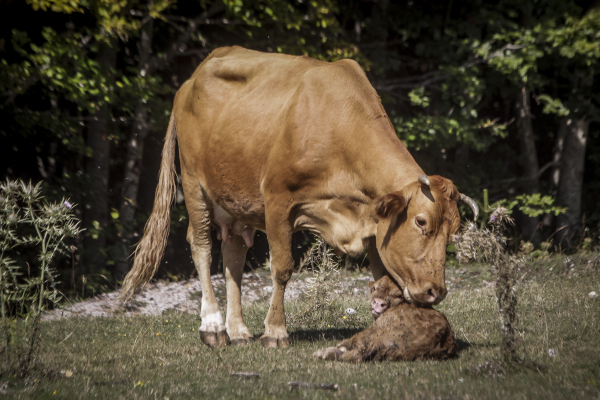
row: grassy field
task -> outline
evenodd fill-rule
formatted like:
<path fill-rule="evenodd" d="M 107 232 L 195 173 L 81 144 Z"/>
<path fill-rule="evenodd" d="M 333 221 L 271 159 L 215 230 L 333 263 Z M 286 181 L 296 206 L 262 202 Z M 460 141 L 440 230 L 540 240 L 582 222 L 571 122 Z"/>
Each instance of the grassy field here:
<path fill-rule="evenodd" d="M 334 305 L 315 321 L 294 317 L 290 329 L 292 345 L 289 349 L 263 349 L 258 342 L 248 346 L 212 350 L 201 344 L 198 336 L 199 316 L 185 313 L 169 313 L 156 317 L 57 320 L 43 323 L 44 347 L 40 357 L 40 366 L 27 381 L 9 381 L 8 392 L 15 398 L 125 398 L 129 399 L 242 398 L 373 398 L 439 399 L 600 398 L 600 298 L 590 298 L 587 293 L 600 291 L 600 263 L 591 256 L 565 262 L 564 257 L 557 257 L 531 265 L 519 287 L 519 355 L 525 358 L 522 364 L 505 365 L 500 354 L 501 329 L 493 288 L 477 277 L 486 277 L 486 267 L 473 267 L 448 270 L 448 280 L 453 282 L 448 299 L 437 308 L 446 314 L 455 331 L 460 344 L 460 356 L 456 359 L 443 362 L 393 362 L 348 364 L 313 359 L 312 353 L 322 347 L 330 346 L 370 325 L 371 321 L 366 298 L 353 296 L 337 296 Z M 244 309 L 245 320 L 255 336 L 260 337 L 267 301 L 260 301 Z M 289 389 L 290 380 L 339 385 L 339 390 L 307 389 Z M 310 305 L 298 302 L 286 305 L 287 315 L 296 315 Z M 230 377 L 230 372 L 256 372 L 260 377 L 249 379 Z M 344 319 L 344 309 L 351 306 L 359 312 L 353 318 Z M 554 357 L 548 355 L 551 348 L 557 353 Z"/>

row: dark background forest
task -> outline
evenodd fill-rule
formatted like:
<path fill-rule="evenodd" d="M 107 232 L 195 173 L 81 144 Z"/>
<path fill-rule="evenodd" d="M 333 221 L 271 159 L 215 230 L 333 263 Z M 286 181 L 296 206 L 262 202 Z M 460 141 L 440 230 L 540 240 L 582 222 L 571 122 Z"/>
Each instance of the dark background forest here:
<path fill-rule="evenodd" d="M 600 3 L 591 1 L 526 0 L 469 1 L 307 0 L 155 0 L 0 0 L 0 173 L 4 178 L 43 181 L 44 195 L 51 200 L 71 199 L 84 229 L 73 258 L 61 260 L 58 270 L 67 289 L 83 282 L 93 290 L 103 290 L 121 280 L 129 267 L 128 257 L 152 208 L 162 145 L 175 92 L 210 52 L 220 46 L 238 45 L 259 51 L 306 55 L 329 62 L 351 57 L 361 65 L 380 96 L 398 135 L 428 175 L 440 174 L 452 179 L 460 191 L 478 201 L 486 218 L 485 204 L 500 203 L 508 207 L 516 218 L 512 246 L 533 249 L 541 247 L 562 251 L 598 246 L 600 226 L 600 109 Z M 161 274 L 188 276 L 195 273 L 185 238 L 187 222 L 183 193 L 179 191 L 172 215 L 172 229 Z M 265 261 L 268 248 L 262 233 L 249 255 L 248 266 L 255 269 Z M 214 238 L 214 272 L 219 269 L 219 242 Z M 295 237 L 300 247 L 311 239 L 301 232 Z M 464 218 L 472 217 L 467 207 L 460 206 Z"/>

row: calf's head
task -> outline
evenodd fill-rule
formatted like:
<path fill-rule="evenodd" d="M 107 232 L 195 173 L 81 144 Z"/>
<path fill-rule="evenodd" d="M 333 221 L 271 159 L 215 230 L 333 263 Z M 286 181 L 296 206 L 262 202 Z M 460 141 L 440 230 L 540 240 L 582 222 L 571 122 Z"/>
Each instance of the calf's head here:
<path fill-rule="evenodd" d="M 387 276 L 385 276 L 375 282 L 369 282 L 369 286 L 371 293 L 371 312 L 375 320 L 390 308 L 400 304 L 404 302 L 403 294 L 401 289 Z"/>
<path fill-rule="evenodd" d="M 460 225 L 460 219 L 457 207 L 457 200 L 463 200 L 472 207 L 476 218 L 478 212 L 477 205 L 469 198 L 460 194 L 452 182 L 440 176 L 429 176 L 422 175 L 400 190 L 383 196 L 375 202 L 375 212 L 378 218 L 376 238 L 377 249 L 382 261 L 392 278 L 402 286 L 405 299 L 411 303 L 433 305 L 440 303 L 446 297 L 445 276 L 446 247 L 450 236 L 457 231 Z"/>

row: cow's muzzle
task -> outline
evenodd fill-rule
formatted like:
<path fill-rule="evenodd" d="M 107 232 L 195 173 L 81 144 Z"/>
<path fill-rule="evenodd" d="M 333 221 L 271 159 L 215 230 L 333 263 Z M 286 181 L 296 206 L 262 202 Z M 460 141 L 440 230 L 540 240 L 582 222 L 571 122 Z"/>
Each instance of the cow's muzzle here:
<path fill-rule="evenodd" d="M 417 288 L 409 284 L 404 290 L 404 295 L 406 299 L 412 303 L 423 305 L 436 305 L 445 299 L 448 290 L 444 287 L 440 287 L 432 283 L 427 283 Z"/>

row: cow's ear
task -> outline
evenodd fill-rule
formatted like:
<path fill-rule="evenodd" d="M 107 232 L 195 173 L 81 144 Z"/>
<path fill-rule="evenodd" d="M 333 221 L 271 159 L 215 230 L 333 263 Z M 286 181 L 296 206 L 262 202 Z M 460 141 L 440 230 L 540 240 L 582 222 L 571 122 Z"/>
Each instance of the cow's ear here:
<path fill-rule="evenodd" d="M 372 289 L 374 287 L 375 283 L 374 281 L 369 281 L 369 288 Z"/>
<path fill-rule="evenodd" d="M 400 290 L 395 284 L 390 291 L 389 297 L 395 298 L 402 297 L 403 295 L 402 290 Z"/>
<path fill-rule="evenodd" d="M 375 211 L 378 217 L 383 218 L 388 218 L 397 214 L 403 211 L 406 207 L 408 202 L 405 196 L 401 191 L 397 191 L 383 196 L 376 200 L 375 205 Z"/>

